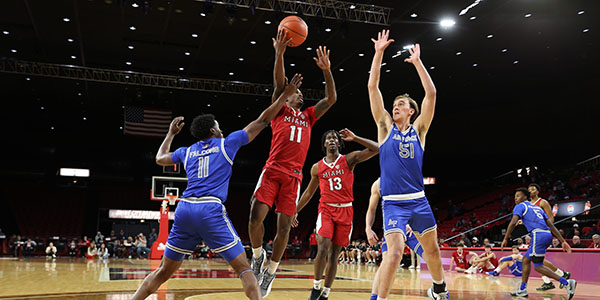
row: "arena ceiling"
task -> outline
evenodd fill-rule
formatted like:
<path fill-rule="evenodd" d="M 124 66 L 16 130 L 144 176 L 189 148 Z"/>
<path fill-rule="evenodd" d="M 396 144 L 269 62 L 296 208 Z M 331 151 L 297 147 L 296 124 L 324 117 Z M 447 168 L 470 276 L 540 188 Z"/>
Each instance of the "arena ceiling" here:
<path fill-rule="evenodd" d="M 364 136 L 375 138 L 375 127 L 370 115 L 366 87 L 373 49 L 370 38 L 388 27 L 395 41 L 385 54 L 381 86 L 387 106 L 396 94 L 407 92 L 420 101 L 424 93 L 413 67 L 403 62 L 406 53 L 392 58 L 405 45 L 420 42 L 424 62 L 438 88 L 437 112 L 427 140 L 425 175 L 451 180 L 488 178 L 522 166 L 572 164 L 598 154 L 600 145 L 597 135 L 599 106 L 594 86 L 598 83 L 600 2 L 595 1 L 523 0 L 481 1 L 397 1 L 367 1 L 366 3 L 391 8 L 388 26 L 304 16 L 309 28 L 308 40 L 300 47 L 288 48 L 285 58 L 287 75 L 297 72 L 304 74 L 304 88 L 323 89 L 322 75 L 312 60 L 315 48 L 325 44 L 330 50 L 339 101 L 314 129 L 312 146 L 307 159 L 307 167 L 320 157 L 320 136 L 326 129 L 349 127 Z M 82 0 L 63 1 L 5 0 L 0 3 L 0 57 L 4 60 L 17 60 L 222 80 L 268 84 L 272 82 L 273 50 L 271 40 L 284 13 L 187 0 L 167 1 Z M 122 136 L 123 106 L 131 105 L 167 108 L 190 119 L 200 112 L 211 112 L 224 122 L 224 131 L 242 128 L 268 104 L 268 97 L 188 91 L 5 73 L 0 73 L 6 115 L 4 121 L 11 151 L 24 152 L 25 162 L 17 160 L 5 163 L 3 174 L 12 174 L 16 169 L 49 174 L 63 164 L 95 166 L 109 176 L 138 173 L 146 176 L 153 171 L 152 156 L 161 141 Z M 269 134 L 263 134 L 240 159 L 242 165 L 252 168 L 251 177 L 256 177 L 268 153 Z M 456 23 L 452 28 L 443 28 L 438 23 L 445 18 L 453 19 Z M 193 141 L 186 132 L 179 145 Z M 466 14 L 460 15 L 461 10 L 476 3 Z"/>

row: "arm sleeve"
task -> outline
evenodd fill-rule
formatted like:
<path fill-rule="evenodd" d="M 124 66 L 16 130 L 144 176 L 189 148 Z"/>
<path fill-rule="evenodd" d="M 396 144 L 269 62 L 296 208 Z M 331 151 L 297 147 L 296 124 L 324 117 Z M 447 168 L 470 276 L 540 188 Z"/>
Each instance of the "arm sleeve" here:
<path fill-rule="evenodd" d="M 186 152 L 187 151 L 187 147 L 182 147 L 180 148 L 179 148 L 172 153 L 171 156 L 172 161 L 176 163 L 180 163 L 184 161 Z"/>
<path fill-rule="evenodd" d="M 522 218 L 524 213 L 524 205 L 520 204 L 516 205 L 513 210 L 513 215 L 517 215 Z"/>
<path fill-rule="evenodd" d="M 232 160 L 239 149 L 240 148 L 245 145 L 249 143 L 249 138 L 247 132 L 244 130 L 239 130 L 232 133 L 225 138 L 224 144 L 225 150 L 227 154 Z"/>

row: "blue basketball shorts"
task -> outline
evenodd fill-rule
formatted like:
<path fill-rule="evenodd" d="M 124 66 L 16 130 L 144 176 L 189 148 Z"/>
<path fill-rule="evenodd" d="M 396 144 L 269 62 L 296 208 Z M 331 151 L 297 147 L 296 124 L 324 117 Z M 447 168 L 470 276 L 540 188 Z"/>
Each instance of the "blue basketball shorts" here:
<path fill-rule="evenodd" d="M 508 269 L 512 275 L 520 277 L 521 275 L 522 277 L 522 264 L 518 263 L 516 260 L 514 261 L 512 266 L 508 266 Z"/>
<path fill-rule="evenodd" d="M 382 211 L 383 209 L 383 217 L 384 235 L 395 232 L 401 232 L 406 239 L 406 224 L 409 224 L 413 230 L 415 232 L 422 236 L 427 233 L 437 229 L 436 221 L 426 197 L 422 197 L 414 200 L 383 200 Z"/>
<path fill-rule="evenodd" d="M 406 245 L 420 256 L 422 257 L 423 251 L 423 249 L 420 243 L 413 233 L 406 241 Z M 387 251 L 387 244 L 384 236 L 382 239 L 382 244 L 381 248 L 382 252 L 383 253 Z"/>
<path fill-rule="evenodd" d="M 553 236 L 549 230 L 542 230 L 536 229 L 531 232 L 531 244 L 524 256 L 531 260 L 532 260 L 532 257 L 545 257 L 546 249 L 551 245 Z M 543 261 L 540 263 L 533 262 L 534 266 L 538 266 L 543 265 Z"/>
<path fill-rule="evenodd" d="M 191 254 L 202 239 L 210 249 L 219 254 L 227 261 L 231 261 L 245 251 L 239 238 L 228 217 L 225 207 L 218 198 L 210 197 L 204 197 L 193 201 L 188 201 L 182 198 L 179 202 L 175 212 L 174 223 L 171 229 L 164 254 L 168 258 L 177 261 L 183 260 L 185 256 Z"/>

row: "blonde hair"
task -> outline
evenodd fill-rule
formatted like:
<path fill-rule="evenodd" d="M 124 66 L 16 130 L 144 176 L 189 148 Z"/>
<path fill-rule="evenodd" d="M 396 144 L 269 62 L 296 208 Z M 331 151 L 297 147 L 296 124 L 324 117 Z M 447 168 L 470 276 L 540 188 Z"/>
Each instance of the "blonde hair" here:
<path fill-rule="evenodd" d="M 409 96 L 410 95 L 406 93 L 398 96 L 394 99 L 394 103 L 398 100 L 403 99 L 407 99 L 409 102 L 410 107 L 416 111 L 411 115 L 410 120 L 411 125 L 414 121 L 415 121 L 419 114 L 419 108 L 417 102 Z"/>

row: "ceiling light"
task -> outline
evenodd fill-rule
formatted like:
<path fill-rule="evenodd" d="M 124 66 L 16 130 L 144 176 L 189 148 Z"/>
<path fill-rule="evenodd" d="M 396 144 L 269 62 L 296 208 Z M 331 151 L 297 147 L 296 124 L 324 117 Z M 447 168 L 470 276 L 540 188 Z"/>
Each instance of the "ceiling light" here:
<path fill-rule="evenodd" d="M 447 28 L 451 27 L 455 25 L 455 21 L 450 19 L 444 19 L 440 21 L 440 25 L 445 28 Z"/>
<path fill-rule="evenodd" d="M 133 31 L 137 29 L 136 28 L 135 26 L 130 26 L 129 29 Z"/>
<path fill-rule="evenodd" d="M 351 4 L 349 8 L 351 9 L 355 9 L 356 7 L 356 6 L 352 4 L 352 6 Z"/>
<path fill-rule="evenodd" d="M 32 79 L 28 77 L 27 76 L 26 80 L 29 81 Z"/>
<path fill-rule="evenodd" d="M 132 63 L 128 61 L 127 60 L 126 65 L 131 65 Z"/>
<path fill-rule="evenodd" d="M 72 59 L 76 59 L 76 56 L 72 55 L 71 58 Z"/>
<path fill-rule="evenodd" d="M 4 36 L 5 35 L 8 35 L 10 33 L 7 31 L 3 31 Z"/>
<path fill-rule="evenodd" d="M 527 14 L 526 13 L 524 17 L 527 18 L 531 17 L 533 15 L 530 13 Z"/>
<path fill-rule="evenodd" d="M 476 63 L 475 63 L 471 66 L 476 67 L 479 65 Z"/>
<path fill-rule="evenodd" d="M 384 72 L 388 73 L 392 70 L 388 69 Z"/>
<path fill-rule="evenodd" d="M 475 16 L 473 16 L 469 18 L 471 19 L 469 20 L 474 20 L 478 17 Z"/>
<path fill-rule="evenodd" d="M 17 53 L 17 50 L 15 49 L 11 49 L 12 54 L 13 53 Z"/>
<path fill-rule="evenodd" d="M 508 51 L 508 49 L 505 48 L 505 49 L 500 50 L 504 53 Z"/>
<path fill-rule="evenodd" d="M 434 70 L 435 68 L 436 67 L 432 66 L 431 65 L 430 70 Z"/>
<path fill-rule="evenodd" d="M 139 6 L 139 4 L 135 3 L 134 2 L 131 6 L 135 8 L 138 8 Z"/>
<path fill-rule="evenodd" d="M 233 72 L 229 72 L 229 75 L 232 76 L 235 74 Z"/>
<path fill-rule="evenodd" d="M 494 35 L 490 34 L 486 37 L 489 39 L 493 37 L 493 36 Z"/>
<path fill-rule="evenodd" d="M 306 50 L 310 51 L 313 49 L 311 47 L 307 47 Z"/>
<path fill-rule="evenodd" d="M 579 11 L 578 14 L 579 15 L 585 14 L 584 13 L 583 9 L 582 11 Z"/>
<path fill-rule="evenodd" d="M 410 44 L 410 45 L 403 46 L 403 49 L 407 50 L 410 49 L 414 48 L 414 45 Z"/>
<path fill-rule="evenodd" d="M 128 75 L 126 75 L 125 78 L 128 79 L 131 77 Z"/>
<path fill-rule="evenodd" d="M 86 121 L 88 119 L 85 117 L 83 117 L 83 120 Z"/>
<path fill-rule="evenodd" d="M 66 22 L 70 22 L 70 19 L 68 18 L 63 18 L 63 21 Z"/>
<path fill-rule="evenodd" d="M 268 20 L 267 19 L 264 23 L 268 25 L 272 24 L 270 23 L 272 22 Z"/>
<path fill-rule="evenodd" d="M 49 128 L 52 130 L 56 129 L 52 126 Z"/>
<path fill-rule="evenodd" d="M 43 106 L 41 106 L 40 109 L 43 110 L 46 108 Z"/>
<path fill-rule="evenodd" d="M 295 67 L 295 64 L 294 63 L 290 63 L 291 68 L 292 67 Z"/>
<path fill-rule="evenodd" d="M 194 33 L 191 35 L 193 38 L 197 38 L 198 36 L 198 34 Z"/>
<path fill-rule="evenodd" d="M 69 38 L 66 40 L 71 43 L 75 42 L 74 41 L 73 39 Z"/>
<path fill-rule="evenodd" d="M 120 130 L 123 130 L 123 128 L 124 127 L 120 126 Z"/>
<path fill-rule="evenodd" d="M 251 44 L 254 45 L 256 44 L 256 41 L 250 41 Z"/>
<path fill-rule="evenodd" d="M 586 33 L 590 30 L 587 28 L 583 30 L 583 33 Z"/>
<path fill-rule="evenodd" d="M 188 52 L 183 53 L 187 56 L 192 55 L 190 54 L 192 53 Z"/>
<path fill-rule="evenodd" d="M 384 62 L 384 63 L 381 64 L 381 66 L 384 66 L 388 64 Z"/>
<path fill-rule="evenodd" d="M 322 84 L 326 84 L 325 80 L 324 82 L 323 80 Z"/>
<path fill-rule="evenodd" d="M 240 61 L 244 61 L 244 58 L 241 57 L 237 59 Z"/>
<path fill-rule="evenodd" d="M 342 72 L 345 70 L 342 68 L 340 68 L 339 71 Z"/>
<path fill-rule="evenodd" d="M 440 37 L 439 37 L 435 40 L 438 42 L 444 40 Z"/>
<path fill-rule="evenodd" d="M 78 96 L 82 96 L 82 93 L 80 92 L 79 91 Z"/>
<path fill-rule="evenodd" d="M 203 17 L 207 16 L 206 15 L 206 14 L 202 12 L 199 14 Z"/>
<path fill-rule="evenodd" d="M 133 50 L 134 48 L 135 47 L 131 45 L 127 47 L 129 48 L 127 49 Z"/>
<path fill-rule="evenodd" d="M 463 53 L 459 51 L 459 52 L 456 53 L 457 56 L 461 55 Z"/>
<path fill-rule="evenodd" d="M 358 56 L 362 57 L 365 55 L 363 53 L 359 53 Z"/>
<path fill-rule="evenodd" d="M 518 64 L 519 62 L 520 61 L 516 60 L 512 63 L 514 64 Z"/>
<path fill-rule="evenodd" d="M 181 71 L 184 71 L 184 67 L 179 67 L 180 72 Z"/>
<path fill-rule="evenodd" d="M 418 14 L 414 13 L 410 15 L 412 18 L 416 18 L 418 16 L 416 15 Z"/>
<path fill-rule="evenodd" d="M 330 32 L 333 31 L 329 28 L 326 28 L 325 30 L 326 32 Z"/>
<path fill-rule="evenodd" d="M 236 117 L 240 118 L 243 116 L 239 115 Z"/>
<path fill-rule="evenodd" d="M 208 102 L 207 107 L 210 107 L 212 105 L 209 103 Z"/>

